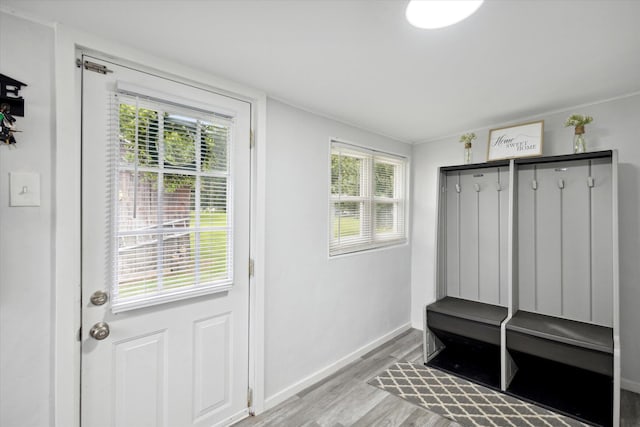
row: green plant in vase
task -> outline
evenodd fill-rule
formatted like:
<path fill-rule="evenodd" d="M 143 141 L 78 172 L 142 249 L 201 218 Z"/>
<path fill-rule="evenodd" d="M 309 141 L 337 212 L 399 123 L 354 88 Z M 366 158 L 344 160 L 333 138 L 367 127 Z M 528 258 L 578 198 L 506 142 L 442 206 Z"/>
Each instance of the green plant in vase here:
<path fill-rule="evenodd" d="M 463 134 L 458 141 L 464 143 L 464 164 L 468 164 L 472 163 L 472 141 L 478 138 L 474 132 Z"/>
<path fill-rule="evenodd" d="M 585 126 L 593 121 L 593 117 L 585 115 L 573 114 L 565 120 L 565 127 L 569 127 L 571 126 L 575 128 L 573 144 L 574 153 L 582 153 L 586 152 L 586 145 L 584 136 L 585 132 Z"/>

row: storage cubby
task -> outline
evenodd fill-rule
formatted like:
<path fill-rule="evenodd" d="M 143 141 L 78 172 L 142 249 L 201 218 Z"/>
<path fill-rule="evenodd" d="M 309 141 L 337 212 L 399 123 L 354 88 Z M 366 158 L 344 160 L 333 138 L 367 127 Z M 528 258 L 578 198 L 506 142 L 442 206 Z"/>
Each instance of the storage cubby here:
<path fill-rule="evenodd" d="M 617 154 L 614 150 L 581 154 L 520 159 L 503 162 L 445 167 L 439 169 L 435 301 L 425 307 L 425 363 L 553 409 L 594 425 L 617 425 L 619 418 L 620 373 L 618 267 Z"/>

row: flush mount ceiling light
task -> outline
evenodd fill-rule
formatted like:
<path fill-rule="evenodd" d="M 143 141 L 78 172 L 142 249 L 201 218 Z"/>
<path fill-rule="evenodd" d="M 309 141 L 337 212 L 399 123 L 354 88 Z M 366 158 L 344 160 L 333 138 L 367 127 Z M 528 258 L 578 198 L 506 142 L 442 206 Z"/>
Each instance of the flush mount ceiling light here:
<path fill-rule="evenodd" d="M 413 25 L 419 28 L 428 29 L 435 29 L 445 27 L 461 21 L 474 13 L 482 4 L 484 0 L 411 0 L 406 9 L 406 19 Z"/>

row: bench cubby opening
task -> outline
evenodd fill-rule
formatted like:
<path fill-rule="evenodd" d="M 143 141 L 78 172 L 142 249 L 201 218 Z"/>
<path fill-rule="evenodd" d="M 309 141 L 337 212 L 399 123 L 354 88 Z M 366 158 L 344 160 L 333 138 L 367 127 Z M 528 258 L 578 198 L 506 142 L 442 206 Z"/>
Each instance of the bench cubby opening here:
<path fill-rule="evenodd" d="M 510 355 L 518 366 L 518 370 L 512 380 L 507 390 L 508 394 L 575 418 L 584 422 L 599 426 L 613 426 L 613 378 L 609 376 L 520 352 L 510 350 Z"/>
<path fill-rule="evenodd" d="M 430 332 L 439 342 L 441 346 L 439 351 L 429 360 L 428 365 L 496 389 L 500 389 L 500 374 L 501 370 L 500 357 L 500 325 L 507 315 L 506 307 L 497 306 L 450 297 L 446 297 L 428 306 L 426 314 Z"/>

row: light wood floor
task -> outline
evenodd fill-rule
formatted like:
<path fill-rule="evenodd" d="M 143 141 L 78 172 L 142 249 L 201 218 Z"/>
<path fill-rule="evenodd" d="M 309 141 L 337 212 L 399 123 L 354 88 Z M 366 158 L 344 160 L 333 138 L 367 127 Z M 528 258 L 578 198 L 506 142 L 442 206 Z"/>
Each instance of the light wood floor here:
<path fill-rule="evenodd" d="M 398 361 L 420 362 L 422 358 L 422 332 L 412 329 L 373 350 L 331 376 L 311 386 L 277 406 L 257 416 L 248 418 L 234 425 L 234 427 L 262 426 L 269 427 L 342 427 L 352 426 L 363 427 L 407 427 L 411 426 L 438 427 L 459 427 L 460 425 L 379 389 L 367 384 L 370 379 Z M 621 427 L 640 427 L 640 395 L 623 391 L 622 398 L 622 418 Z"/>

